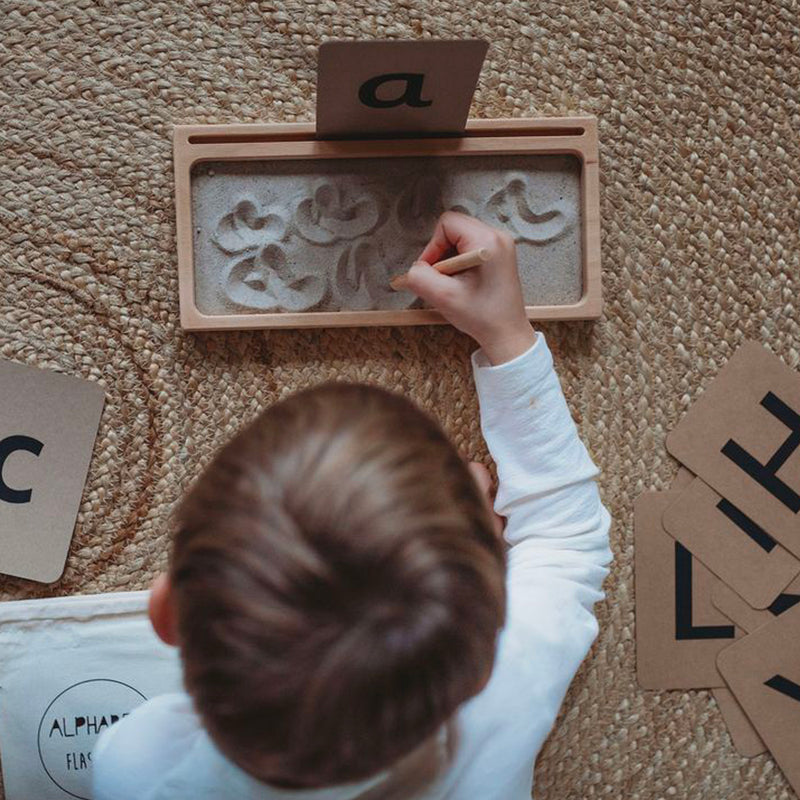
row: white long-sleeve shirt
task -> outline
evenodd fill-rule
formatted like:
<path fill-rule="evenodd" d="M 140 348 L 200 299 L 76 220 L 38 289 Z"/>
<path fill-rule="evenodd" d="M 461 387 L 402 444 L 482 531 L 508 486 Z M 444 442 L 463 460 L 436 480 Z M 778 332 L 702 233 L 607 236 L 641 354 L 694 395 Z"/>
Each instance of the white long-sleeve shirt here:
<path fill-rule="evenodd" d="M 504 534 L 509 545 L 507 622 L 499 638 L 494 671 L 483 691 L 460 708 L 454 720 L 458 733 L 456 753 L 445 772 L 418 793 L 390 792 L 391 771 L 359 783 L 322 790 L 299 791 L 274 788 L 255 780 L 223 756 L 206 734 L 187 694 L 166 695 L 149 701 L 106 732 L 96 746 L 93 758 L 94 798 L 98 800 L 350 800 L 392 797 L 431 800 L 526 800 L 531 797 L 534 761 L 553 724 L 567 689 L 599 630 L 592 608 L 603 596 L 601 589 L 612 556 L 608 547 L 609 515 L 602 505 L 594 479 L 598 473 L 576 432 L 542 334 L 528 352 L 505 364 L 491 367 L 480 350 L 473 355 L 473 369 L 480 403 L 482 431 L 498 470 L 499 486 L 494 509 L 508 520 Z"/>

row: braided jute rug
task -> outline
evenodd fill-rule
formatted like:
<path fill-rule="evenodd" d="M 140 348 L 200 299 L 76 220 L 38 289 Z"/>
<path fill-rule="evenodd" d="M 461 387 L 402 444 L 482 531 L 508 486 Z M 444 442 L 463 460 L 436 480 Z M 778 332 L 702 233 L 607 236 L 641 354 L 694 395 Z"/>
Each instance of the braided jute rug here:
<path fill-rule="evenodd" d="M 0 599 L 145 588 L 167 561 L 169 512 L 182 490 L 224 440 L 266 405 L 302 387 L 333 378 L 374 382 L 403 392 L 435 413 L 469 458 L 486 458 L 468 362 L 471 342 L 448 328 L 182 334 L 178 322 L 171 137 L 172 123 L 310 120 L 314 114 L 316 45 L 325 38 L 483 37 L 492 42 L 472 111 L 483 117 L 593 113 L 600 121 L 605 315 L 601 322 L 545 325 L 569 402 L 584 438 L 603 469 L 602 491 L 616 521 L 612 536 L 616 561 L 600 611 L 601 637 L 568 694 L 562 716 L 537 764 L 537 797 L 545 800 L 697 798 L 735 800 L 790 798 L 794 794 L 769 756 L 746 760 L 736 754 L 709 692 L 643 693 L 635 685 L 632 514 L 634 497 L 647 488 L 666 489 L 677 468 L 664 449 L 664 436 L 744 338 L 760 339 L 797 369 L 800 365 L 797 295 L 800 288 L 800 45 L 798 0 L 610 0 L 562 2 L 466 1 L 246 2 L 242 0 L 0 0 L 0 262 L 2 273 L 0 356 L 94 380 L 106 388 L 107 401 L 66 573 L 53 588 L 2 578 Z"/>

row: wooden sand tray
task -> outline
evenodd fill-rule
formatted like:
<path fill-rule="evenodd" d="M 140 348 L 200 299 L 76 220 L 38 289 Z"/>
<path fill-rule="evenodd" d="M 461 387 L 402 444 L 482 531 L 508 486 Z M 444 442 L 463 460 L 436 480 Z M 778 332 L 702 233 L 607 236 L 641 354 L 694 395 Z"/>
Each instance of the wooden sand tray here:
<path fill-rule="evenodd" d="M 314 159 L 353 165 L 355 159 L 375 159 L 372 163 L 395 166 L 395 159 L 470 157 L 566 156 L 576 159 L 579 173 L 578 212 L 581 290 L 578 297 L 563 304 L 526 306 L 530 320 L 598 318 L 601 312 L 599 190 L 597 129 L 595 117 L 562 118 L 470 120 L 463 135 L 389 139 L 325 140 L 315 138 L 314 124 L 252 124 L 176 126 L 174 132 L 174 152 L 181 323 L 188 330 L 437 324 L 445 321 L 437 311 L 425 308 L 391 308 L 378 310 L 292 310 L 293 296 L 324 291 L 316 285 L 321 268 L 291 279 L 301 286 L 299 291 L 287 290 L 287 310 L 254 310 L 248 297 L 264 287 L 254 257 L 241 259 L 230 295 L 233 307 L 205 308 L 199 300 L 205 290 L 198 279 L 198 243 L 194 235 L 204 233 L 196 221 L 192 187 L 204 167 L 238 163 L 279 169 L 294 165 L 313 172 Z M 275 226 L 275 239 L 286 238 L 280 217 L 258 208 L 255 202 L 239 202 L 217 225 L 217 248 L 226 254 L 245 252 L 250 238 Z M 389 278 L 406 270 L 411 262 L 384 264 L 373 253 L 368 266 L 393 272 L 374 278 L 383 286 Z M 336 194 L 336 183 L 323 180 L 330 167 L 320 171 L 317 197 L 321 202 Z M 282 248 L 266 258 L 284 258 Z M 406 181 L 404 176 L 398 179 L 398 194 Z M 446 207 L 462 208 L 457 198 Z M 422 230 L 422 243 L 432 230 Z M 216 173 L 209 167 L 202 178 Z"/>

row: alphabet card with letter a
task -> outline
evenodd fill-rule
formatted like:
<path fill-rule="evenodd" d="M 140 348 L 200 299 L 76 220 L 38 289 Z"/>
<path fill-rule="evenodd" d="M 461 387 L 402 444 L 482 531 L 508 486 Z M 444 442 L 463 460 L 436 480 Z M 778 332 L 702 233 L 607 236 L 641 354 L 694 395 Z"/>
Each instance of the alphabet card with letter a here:
<path fill-rule="evenodd" d="M 97 384 L 80 379 L 0 360 L 0 572 L 40 582 L 52 582 L 58 579 L 63 571 L 81 499 L 104 401 L 104 389 Z"/>
<path fill-rule="evenodd" d="M 473 95 L 489 43 L 479 40 L 423 40 L 419 41 L 327 41 L 319 47 L 316 131 L 320 138 L 403 133 L 461 133 L 465 128 Z"/>

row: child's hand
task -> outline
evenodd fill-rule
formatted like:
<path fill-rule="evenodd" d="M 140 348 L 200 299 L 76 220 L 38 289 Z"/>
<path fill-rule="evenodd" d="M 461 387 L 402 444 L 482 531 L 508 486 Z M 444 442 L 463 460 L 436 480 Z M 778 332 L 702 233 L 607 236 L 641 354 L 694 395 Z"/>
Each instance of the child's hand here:
<path fill-rule="evenodd" d="M 468 467 L 472 476 L 485 500 L 486 505 L 493 521 L 495 531 L 498 537 L 502 537 L 506 523 L 504 518 L 497 514 L 494 510 L 495 493 L 491 476 L 488 469 L 481 463 L 472 461 L 468 463 Z"/>
<path fill-rule="evenodd" d="M 537 337 L 526 317 L 517 267 L 514 241 L 507 232 L 495 229 L 476 219 L 460 213 L 449 211 L 441 215 L 431 240 L 407 274 L 407 288 L 436 308 L 456 327 L 477 340 L 492 365 L 511 360 L 529 349 Z M 451 276 L 441 274 L 430 265 L 446 257 L 452 249 L 460 253 L 486 247 L 491 253 L 490 260 L 482 265 Z"/>

